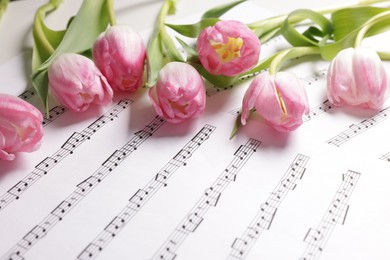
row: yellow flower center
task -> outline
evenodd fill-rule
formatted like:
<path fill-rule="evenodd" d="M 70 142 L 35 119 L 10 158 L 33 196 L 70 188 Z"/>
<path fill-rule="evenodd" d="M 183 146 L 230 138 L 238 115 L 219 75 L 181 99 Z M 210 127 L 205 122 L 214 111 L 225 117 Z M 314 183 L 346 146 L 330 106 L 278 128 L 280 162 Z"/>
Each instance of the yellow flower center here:
<path fill-rule="evenodd" d="M 287 114 L 287 109 L 283 99 L 280 92 L 278 92 L 280 91 L 276 89 L 276 91 L 278 98 L 280 106 L 281 106 L 282 112 L 284 115 Z"/>
<path fill-rule="evenodd" d="M 228 37 L 228 42 L 226 43 L 212 42 L 211 44 L 212 48 L 216 51 L 220 58 L 223 62 L 228 62 L 236 58 L 240 57 L 240 49 L 242 48 L 243 42 L 242 38 L 239 37 L 237 38 Z"/>

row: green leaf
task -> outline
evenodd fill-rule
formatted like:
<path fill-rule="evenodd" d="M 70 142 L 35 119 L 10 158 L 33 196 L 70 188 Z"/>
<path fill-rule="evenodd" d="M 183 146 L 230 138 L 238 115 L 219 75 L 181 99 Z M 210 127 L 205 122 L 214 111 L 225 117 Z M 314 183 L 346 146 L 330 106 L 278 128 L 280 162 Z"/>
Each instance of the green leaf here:
<path fill-rule="evenodd" d="M 354 30 L 360 27 L 372 17 L 384 11 L 389 10 L 388 8 L 370 7 L 358 7 L 354 8 L 347 8 L 336 11 L 332 14 L 331 19 L 333 23 L 334 29 L 334 38 L 336 41 L 340 40 L 345 37 Z"/>
<path fill-rule="evenodd" d="M 55 31 L 51 30 L 45 25 L 44 20 L 48 14 L 55 10 L 59 5 L 62 1 L 49 1 L 48 3 L 40 7 L 35 13 L 33 30 L 34 46 L 33 44 L 32 72 L 36 71 L 39 66 L 50 57 L 54 50 L 59 44 L 63 37 L 66 31 Z"/>
<path fill-rule="evenodd" d="M 56 57 L 64 53 L 82 53 L 90 49 L 93 44 L 100 33 L 104 32 L 109 24 L 109 13 L 107 9 L 107 0 L 84 0 L 78 12 L 71 22 L 58 46 L 50 56 L 33 72 L 32 79 L 33 86 L 34 86 L 47 109 L 48 97 L 48 88 L 47 69 Z M 46 36 L 41 34 L 35 37 L 37 39 L 36 46 L 36 50 L 40 51 L 40 42 L 39 40 Z M 53 39 L 60 36 L 57 32 L 50 40 L 46 37 L 48 43 L 58 41 L 58 38 Z M 38 58 L 36 54 L 34 58 Z"/>
<path fill-rule="evenodd" d="M 1 0 L 0 3 L 0 20 L 2 16 L 5 12 L 7 8 L 9 1 L 10 0 Z"/>
<path fill-rule="evenodd" d="M 222 5 L 218 6 L 207 11 L 202 15 L 202 19 L 209 18 L 218 18 L 229 10 L 245 1 L 246 0 L 239 0 L 241 1 L 237 1 Z"/>
<path fill-rule="evenodd" d="M 177 37 L 176 38 L 186 52 L 187 57 L 187 61 L 190 62 L 196 62 L 200 59 L 198 59 L 198 54 L 196 50 L 190 46 L 184 41 Z"/>
<path fill-rule="evenodd" d="M 374 16 L 362 25 L 349 33 L 343 38 L 339 40 L 332 44 L 325 45 L 320 47 L 321 51 L 321 55 L 323 59 L 329 60 L 333 59 L 337 54 L 340 51 L 346 48 L 352 47 L 356 47 L 356 43 L 359 45 L 362 39 L 359 38 L 362 36 L 372 36 L 382 32 L 390 29 L 390 9 L 386 13 L 382 12 Z M 364 31 L 364 35 L 360 34 Z"/>
<path fill-rule="evenodd" d="M 158 76 L 159 70 L 163 67 L 164 63 L 164 59 L 162 45 L 159 32 L 158 34 L 156 35 L 149 40 L 149 42 L 147 50 L 148 55 L 147 66 L 147 75 L 148 77 L 146 85 L 148 87 L 153 87 L 156 83 Z"/>
<path fill-rule="evenodd" d="M 281 29 L 281 33 L 290 44 L 294 46 L 319 46 L 318 42 L 315 38 L 316 35 L 310 36 L 308 38 L 308 34 L 310 34 L 310 31 L 305 31 L 306 35 L 298 32 L 292 24 L 297 20 L 310 19 L 322 29 L 321 34 L 325 36 L 327 35 L 330 37 L 333 32 L 333 27 L 330 21 L 326 17 L 321 14 L 308 9 L 299 9 L 290 13 L 285 20 Z M 319 34 L 317 29 L 314 34 Z"/>
<path fill-rule="evenodd" d="M 209 26 L 213 26 L 215 23 L 219 21 L 219 19 L 217 18 L 205 18 L 207 19 L 203 19 L 197 23 L 193 24 L 178 25 L 170 24 L 166 24 L 166 26 L 167 26 L 186 37 L 194 38 L 198 37 L 198 36 L 203 29 Z"/>
<path fill-rule="evenodd" d="M 241 119 L 242 112 L 240 112 L 237 116 L 233 126 L 233 128 L 230 135 L 230 140 L 235 137 L 238 133 L 239 130 L 242 126 Z"/>
<path fill-rule="evenodd" d="M 215 87 L 220 88 L 225 88 L 232 87 L 235 82 L 236 82 L 238 78 L 237 76 L 233 77 L 231 77 L 220 75 L 214 75 L 209 73 L 201 64 L 197 63 L 190 63 L 203 77 L 211 83 L 215 85 Z"/>
<path fill-rule="evenodd" d="M 180 53 L 177 49 L 171 38 L 168 34 L 165 29 L 165 20 L 168 14 L 173 14 L 176 10 L 176 0 L 165 0 L 160 10 L 157 18 L 155 24 L 153 32 L 148 42 L 147 51 L 148 55 L 147 64 L 147 78 L 146 87 L 153 87 L 156 83 L 160 69 L 168 62 L 172 60 L 182 61 L 183 60 Z"/>

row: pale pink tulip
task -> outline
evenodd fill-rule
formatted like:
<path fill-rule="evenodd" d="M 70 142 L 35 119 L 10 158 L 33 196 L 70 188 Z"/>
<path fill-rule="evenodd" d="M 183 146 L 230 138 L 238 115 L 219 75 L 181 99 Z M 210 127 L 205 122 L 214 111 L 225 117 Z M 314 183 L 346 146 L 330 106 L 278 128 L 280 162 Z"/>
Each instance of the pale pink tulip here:
<path fill-rule="evenodd" d="M 93 45 L 93 58 L 97 66 L 105 77 L 113 89 L 117 90 L 133 92 L 143 85 L 144 79 L 144 68 L 146 56 L 146 49 L 142 38 L 128 26 L 124 25 L 116 25 L 107 29 L 106 33 L 102 33 Z"/>
<path fill-rule="evenodd" d="M 274 75 L 271 75 L 267 72 L 263 72 L 254 79 L 245 93 L 242 106 L 242 112 L 241 121 L 244 126 L 250 111 L 255 108 L 257 113 L 261 115 L 268 124 L 280 132 L 286 132 L 294 130 L 300 126 L 303 123 L 302 116 L 309 113 L 309 107 L 306 92 L 298 77 L 294 74 L 287 72 L 279 72 Z"/>
<path fill-rule="evenodd" d="M 244 24 L 238 21 L 230 20 L 218 21 L 214 26 L 207 27 L 200 33 L 196 44 L 200 62 L 208 72 L 215 75 L 234 76 L 238 75 L 250 69 L 256 65 L 259 60 L 260 50 L 260 42 L 256 35 Z"/>
<path fill-rule="evenodd" d="M 348 48 L 340 51 L 331 63 L 328 71 L 327 92 L 328 98 L 331 103 L 337 106 L 347 105 L 358 106 L 376 109 L 380 108 L 388 96 L 389 85 L 386 72 L 383 63 L 375 51 L 371 49 L 362 47 L 355 48 Z"/>
<path fill-rule="evenodd" d="M 79 112 L 85 111 L 91 104 L 106 105 L 112 103 L 113 91 L 106 79 L 91 60 L 79 54 L 67 53 L 59 56 L 55 59 L 48 69 L 49 87 L 51 94 L 63 105 L 74 111 Z"/>
<path fill-rule="evenodd" d="M 40 146 L 43 135 L 43 125 L 42 127 L 43 116 L 39 110 L 25 101 L 17 97 L 5 94 L 0 94 L 0 160 L 14 160 L 16 152 L 31 152 L 37 150 Z"/>
<path fill-rule="evenodd" d="M 190 118 L 194 118 L 200 115 L 205 110 L 205 85 L 203 79 L 197 71 L 192 66 L 185 63 L 177 62 L 170 62 L 161 69 L 159 73 L 156 85 L 149 90 L 149 96 L 158 115 L 164 118 L 169 122 L 178 123 Z"/>

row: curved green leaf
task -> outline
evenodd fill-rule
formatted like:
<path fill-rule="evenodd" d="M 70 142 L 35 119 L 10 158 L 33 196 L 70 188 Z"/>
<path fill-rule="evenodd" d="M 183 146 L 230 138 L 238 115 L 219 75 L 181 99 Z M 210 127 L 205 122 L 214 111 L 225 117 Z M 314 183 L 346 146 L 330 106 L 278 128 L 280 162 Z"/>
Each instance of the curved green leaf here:
<path fill-rule="evenodd" d="M 325 45 L 320 47 L 321 51 L 321 55 L 323 59 L 329 60 L 333 59 L 337 54 L 337 53 L 343 49 L 351 47 L 355 47 L 356 41 L 358 36 L 361 31 L 365 29 L 365 27 L 369 27 L 365 35 L 366 37 L 376 35 L 382 32 L 390 29 L 390 15 L 379 17 L 379 18 L 373 21 L 368 20 L 368 21 L 359 27 L 352 31 L 343 38 L 339 40 L 332 44 Z M 376 15 L 381 16 L 382 12 Z M 376 17 L 371 17 L 374 18 Z"/>
<path fill-rule="evenodd" d="M 213 84 L 218 88 L 225 88 L 232 87 L 235 82 L 237 81 L 238 77 L 231 77 L 220 75 L 214 75 L 208 72 L 207 71 L 200 63 L 188 63 L 191 65 L 208 81 Z"/>
<path fill-rule="evenodd" d="M 198 62 L 199 60 L 198 54 L 196 50 L 190 46 L 184 41 L 177 37 L 176 38 L 186 52 L 187 58 L 186 60 L 189 62 Z"/>
<path fill-rule="evenodd" d="M 389 10 L 388 8 L 370 7 L 365 7 L 347 8 L 336 11 L 331 15 L 331 21 L 333 22 L 334 30 L 334 38 L 336 41 L 340 40 L 345 37 L 354 30 L 358 28 L 364 24 L 368 20 L 372 17 L 384 11 Z"/>
<path fill-rule="evenodd" d="M 90 49 L 93 44 L 100 33 L 104 32 L 109 24 L 110 15 L 107 9 L 107 0 L 84 0 L 78 12 L 70 24 L 57 47 L 47 60 L 44 60 L 45 56 L 41 56 L 41 60 L 42 64 L 33 71 L 32 80 L 33 86 L 34 86 L 47 109 L 48 97 L 48 88 L 47 69 L 55 58 L 61 54 L 66 53 L 82 53 Z M 46 30 L 47 36 L 44 32 L 45 32 L 41 24 L 42 31 L 35 35 L 36 43 L 35 49 L 42 55 L 41 51 L 42 43 L 46 38 L 46 43 L 48 43 L 53 49 L 56 44 L 52 45 L 52 43 L 56 43 L 60 37 L 60 33 L 49 30 Z M 43 19 L 39 19 L 35 21 L 43 23 Z M 36 60 L 38 55 L 33 55 Z M 53 1 L 58 3 L 59 1 Z"/>
<path fill-rule="evenodd" d="M 328 35 L 330 37 L 333 32 L 333 28 L 332 24 L 326 17 L 319 13 L 308 9 L 299 9 L 290 13 L 284 22 L 281 29 L 281 33 L 290 44 L 294 46 L 318 46 L 319 44 L 315 37 L 317 35 L 310 35 L 310 29 L 303 34 L 299 33 L 292 24 L 295 22 L 290 22 L 290 20 L 294 21 L 302 19 L 302 20 L 307 19 L 311 20 L 321 28 L 321 34 L 324 36 Z M 314 34 L 319 34 L 317 29 Z"/>
<path fill-rule="evenodd" d="M 209 18 L 217 18 L 219 17 L 237 5 L 242 3 L 246 1 L 247 0 L 241 0 L 233 2 L 227 4 L 221 5 L 217 7 L 211 9 L 207 11 L 202 15 L 202 19 Z"/>
<path fill-rule="evenodd" d="M 203 29 L 209 26 L 213 26 L 215 23 L 219 21 L 219 19 L 217 18 L 205 18 L 207 19 L 203 19 L 197 23 L 193 24 L 178 25 L 170 24 L 164 24 L 167 26 L 186 37 L 194 38 L 198 37 L 198 36 Z"/>

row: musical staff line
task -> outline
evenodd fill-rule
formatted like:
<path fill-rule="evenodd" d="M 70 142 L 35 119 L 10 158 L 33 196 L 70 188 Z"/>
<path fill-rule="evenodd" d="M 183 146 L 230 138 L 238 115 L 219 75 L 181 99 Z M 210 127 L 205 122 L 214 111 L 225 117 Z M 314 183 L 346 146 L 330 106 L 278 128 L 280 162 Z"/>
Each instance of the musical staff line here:
<path fill-rule="evenodd" d="M 76 189 L 56 207 L 38 224 L 31 230 L 0 259 L 4 260 L 19 259 L 41 239 L 58 223 L 84 198 L 100 183 L 122 162 L 131 154 L 139 148 L 141 144 L 156 132 L 165 122 L 165 120 L 157 116 L 146 126 L 141 130 L 135 133 L 133 137 L 123 146 L 119 150 L 115 150 L 101 165 L 94 173 L 80 183 L 76 185 Z"/>
<path fill-rule="evenodd" d="M 378 159 L 383 160 L 384 160 L 388 162 L 390 162 L 390 152 L 387 153 L 383 155 Z"/>
<path fill-rule="evenodd" d="M 195 232 L 197 228 L 203 220 L 205 215 L 210 208 L 216 206 L 220 197 L 225 189 L 230 183 L 235 181 L 238 173 L 246 163 L 262 142 L 254 139 L 249 139 L 245 145 L 241 145 L 238 150 L 234 153 L 234 158 L 210 187 L 206 189 L 204 193 L 199 200 L 162 245 L 153 256 L 152 259 L 161 259 L 159 260 L 175 259 L 177 255 L 176 252 L 180 246 L 182 244 L 189 234 Z"/>
<path fill-rule="evenodd" d="M 321 79 L 326 78 L 327 72 L 328 69 L 321 69 L 312 74 L 304 77 L 300 77 L 300 80 L 304 82 L 305 84 L 310 85 L 311 85 L 315 82 L 316 82 Z"/>
<path fill-rule="evenodd" d="M 290 190 L 294 190 L 296 188 L 298 180 L 302 179 L 306 169 L 305 167 L 310 157 L 300 154 L 298 154 L 293 161 L 266 201 L 260 205 L 260 209 L 254 218 L 241 236 L 236 238 L 231 245 L 231 251 L 226 259 L 232 260 L 237 259 L 244 260 L 251 249 L 262 232 L 262 231 L 270 229 L 273 220 L 280 205 Z"/>
<path fill-rule="evenodd" d="M 92 242 L 88 244 L 78 256 L 77 259 L 81 260 L 88 259 L 95 259 L 101 251 L 107 246 L 122 229 L 141 209 L 157 192 L 162 187 L 167 187 L 168 179 L 182 166 L 186 166 L 188 160 L 194 153 L 212 134 L 216 127 L 210 125 L 205 125 L 169 162 L 143 187 L 130 197 L 129 202 L 109 223 Z"/>
<path fill-rule="evenodd" d="M 133 102 L 128 99 L 123 99 L 116 104 L 108 111 L 79 133 L 75 131 L 58 150 L 51 156 L 47 157 L 37 164 L 31 172 L 13 186 L 5 193 L 0 196 L 0 212 L 4 210 L 8 205 L 14 201 L 19 199 L 22 193 L 24 192 L 42 177 L 48 174 L 50 170 L 54 168 L 58 163 L 74 152 L 77 147 L 87 140 L 106 124 L 112 121 L 126 108 Z"/>
<path fill-rule="evenodd" d="M 350 125 L 348 129 L 333 137 L 326 142 L 329 144 L 331 144 L 339 147 L 342 144 L 350 140 L 354 137 L 376 125 L 386 119 L 388 110 L 390 110 L 390 106 L 380 111 L 375 115 L 367 119 L 362 120 L 360 123 Z"/>
<path fill-rule="evenodd" d="M 324 113 L 333 108 L 333 106 L 328 99 L 321 104 L 321 105 L 310 108 L 309 115 L 303 115 L 303 121 L 306 122 L 319 115 Z"/>
<path fill-rule="evenodd" d="M 43 121 L 42 123 L 43 127 L 44 127 L 51 123 L 56 119 L 62 115 L 63 113 L 67 111 L 67 109 L 61 106 L 56 106 L 49 110 L 49 111 L 48 115 L 43 114 Z"/>
<path fill-rule="evenodd" d="M 43 126 L 44 127 L 51 123 L 65 112 L 67 111 L 67 109 L 61 106 L 56 106 L 49 110 L 49 112 L 47 116 L 44 112 L 43 115 L 43 120 L 42 124 Z M 32 87 L 23 92 L 22 94 L 18 95 L 18 97 L 26 101 L 27 101 L 31 98 L 37 94 L 34 88 Z"/>
<path fill-rule="evenodd" d="M 334 196 L 333 199 L 324 215 L 317 228 L 309 228 L 309 229 L 304 238 L 303 241 L 308 244 L 300 260 L 311 260 L 318 259 L 323 251 L 327 242 L 329 239 L 337 223 L 338 225 L 344 225 L 347 215 L 349 208 L 348 202 L 359 179 L 361 173 L 349 170 L 347 173 L 342 175 L 342 182 L 339 187 Z"/>
<path fill-rule="evenodd" d="M 34 88 L 32 87 L 28 89 L 23 92 L 22 94 L 18 95 L 18 97 L 26 101 L 30 99 L 31 98 L 36 95 L 36 92 Z"/>

